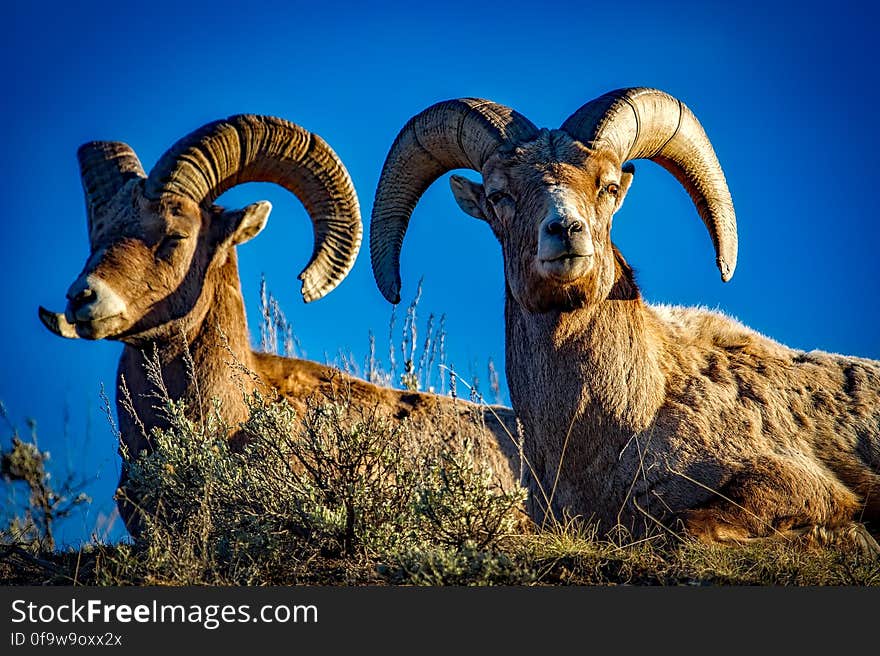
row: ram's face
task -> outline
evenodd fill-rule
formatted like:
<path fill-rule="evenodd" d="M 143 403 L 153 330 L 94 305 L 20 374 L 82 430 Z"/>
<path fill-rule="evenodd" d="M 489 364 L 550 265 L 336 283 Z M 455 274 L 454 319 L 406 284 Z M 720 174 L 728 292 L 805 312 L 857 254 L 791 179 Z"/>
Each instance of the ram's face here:
<path fill-rule="evenodd" d="M 247 210 L 258 209 L 258 228 L 262 227 L 268 212 L 268 203 L 260 204 L 238 212 L 224 212 L 218 208 L 202 209 L 194 201 L 178 196 L 166 196 L 157 201 L 144 198 L 142 180 L 131 180 L 125 184 L 101 214 L 95 217 L 90 228 L 90 252 L 82 271 L 67 290 L 67 306 L 62 316 L 41 310 L 40 315 L 47 327 L 60 336 L 93 339 L 109 338 L 133 343 L 167 337 L 169 333 L 188 329 L 200 319 L 212 294 L 209 271 L 227 260 L 236 230 Z"/>
<path fill-rule="evenodd" d="M 483 185 L 476 184 L 453 175 L 452 187 L 460 206 L 467 212 L 488 222 L 502 246 L 507 284 L 516 300 L 530 311 L 568 310 L 594 303 L 607 296 L 614 282 L 615 266 L 610 233 L 612 217 L 621 204 L 632 177 L 631 171 L 621 171 L 621 164 L 610 151 L 592 151 L 560 131 L 542 131 L 536 140 L 511 148 L 503 148 L 489 159 L 483 169 Z"/>

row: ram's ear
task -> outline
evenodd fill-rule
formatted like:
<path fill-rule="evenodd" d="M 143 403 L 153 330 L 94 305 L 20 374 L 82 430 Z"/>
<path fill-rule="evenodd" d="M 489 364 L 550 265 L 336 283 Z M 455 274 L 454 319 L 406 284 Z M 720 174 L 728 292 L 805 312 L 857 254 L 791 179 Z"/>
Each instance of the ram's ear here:
<path fill-rule="evenodd" d="M 222 216 L 225 235 L 224 242 L 228 245 L 237 245 L 250 240 L 262 231 L 266 224 L 272 207 L 268 201 L 259 201 L 242 209 L 225 211 Z"/>
<path fill-rule="evenodd" d="M 618 194 L 615 209 L 615 213 L 622 205 L 633 179 L 635 171 L 635 166 L 630 162 L 623 165 L 620 183 L 620 187 Z"/>
<path fill-rule="evenodd" d="M 486 221 L 486 201 L 482 185 L 471 181 L 461 176 L 455 175 L 450 176 L 450 187 L 457 203 L 464 212 L 476 218 Z"/>

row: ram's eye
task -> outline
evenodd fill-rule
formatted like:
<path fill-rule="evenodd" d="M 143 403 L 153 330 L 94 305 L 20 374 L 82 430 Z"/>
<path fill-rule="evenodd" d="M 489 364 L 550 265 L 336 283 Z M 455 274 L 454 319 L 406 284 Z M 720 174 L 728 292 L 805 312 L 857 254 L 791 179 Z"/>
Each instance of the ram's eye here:
<path fill-rule="evenodd" d="M 507 198 L 510 198 L 509 194 L 503 191 L 495 191 L 487 196 L 489 202 L 495 205 Z"/>
<path fill-rule="evenodd" d="M 619 185 L 615 183 L 610 183 L 605 186 L 604 191 L 605 191 L 612 196 L 617 196 L 619 192 Z"/>

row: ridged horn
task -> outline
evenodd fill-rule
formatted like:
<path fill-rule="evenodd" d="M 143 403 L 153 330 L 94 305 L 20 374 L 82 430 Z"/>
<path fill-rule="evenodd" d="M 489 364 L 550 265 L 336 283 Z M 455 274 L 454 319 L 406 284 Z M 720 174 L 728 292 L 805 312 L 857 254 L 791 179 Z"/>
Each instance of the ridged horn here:
<path fill-rule="evenodd" d="M 662 91 L 648 88 L 629 88 L 610 92 L 584 105 L 568 118 L 561 129 L 586 144 L 594 146 L 602 144 L 615 150 L 622 162 L 634 159 L 650 159 L 670 171 L 687 190 L 709 232 L 715 249 L 716 261 L 723 281 L 729 281 L 735 271 L 737 256 L 737 237 L 736 220 L 732 200 L 723 172 L 713 148 L 700 123 L 690 109 L 681 101 Z"/>
<path fill-rule="evenodd" d="M 372 268 L 378 286 L 385 298 L 395 304 L 399 302 L 401 285 L 399 263 L 403 239 L 413 210 L 425 190 L 444 173 L 459 168 L 468 168 L 478 172 L 502 142 L 528 140 L 537 133 L 537 128 L 526 118 L 508 107 L 486 100 L 474 98 L 463 98 L 441 102 L 429 107 L 409 120 L 398 134 L 389 151 L 378 184 L 372 213 L 370 243 Z"/>
<path fill-rule="evenodd" d="M 79 147 L 77 154 L 86 204 L 89 238 L 93 242 L 96 217 L 101 215 L 105 206 L 128 180 L 135 177 L 143 178 L 147 177 L 135 152 L 126 143 L 111 141 L 92 141 Z"/>
<path fill-rule="evenodd" d="M 166 194 L 182 195 L 207 206 L 233 186 L 249 182 L 273 182 L 292 192 L 301 201 L 312 221 L 314 233 L 313 254 L 298 278 L 302 281 L 302 294 L 306 303 L 322 297 L 343 280 L 354 264 L 362 238 L 362 225 L 356 193 L 348 172 L 336 154 L 323 139 L 295 124 L 280 118 L 256 115 L 236 115 L 207 125 L 178 140 L 160 159 L 150 173 L 145 186 L 146 197 L 157 199 Z"/>

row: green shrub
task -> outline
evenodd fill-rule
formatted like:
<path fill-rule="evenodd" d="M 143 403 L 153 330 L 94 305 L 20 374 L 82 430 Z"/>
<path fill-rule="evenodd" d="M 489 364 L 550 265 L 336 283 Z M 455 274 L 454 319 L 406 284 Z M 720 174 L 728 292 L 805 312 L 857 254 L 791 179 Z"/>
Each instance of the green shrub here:
<path fill-rule="evenodd" d="M 216 421 L 200 426 L 187 419 L 181 404 L 164 400 L 170 428 L 153 432 L 154 452 L 130 461 L 127 496 L 138 505 L 143 527 L 132 546 L 122 549 L 105 566 L 106 583 L 124 580 L 181 584 L 203 583 L 282 583 L 310 579 L 316 558 L 359 576 L 376 576 L 382 562 L 398 562 L 402 554 L 446 548 L 466 549 L 475 554 L 491 551 L 509 537 L 517 521 L 524 491 L 503 492 L 472 455 L 472 439 L 457 420 L 453 439 L 429 439 L 415 433 L 406 421 L 391 420 L 377 411 L 354 406 L 344 390 L 334 398 L 309 403 L 302 421 L 289 403 L 254 395 L 249 399 L 251 412 L 235 441 L 244 445 L 237 452 L 229 447 L 227 427 Z"/>

